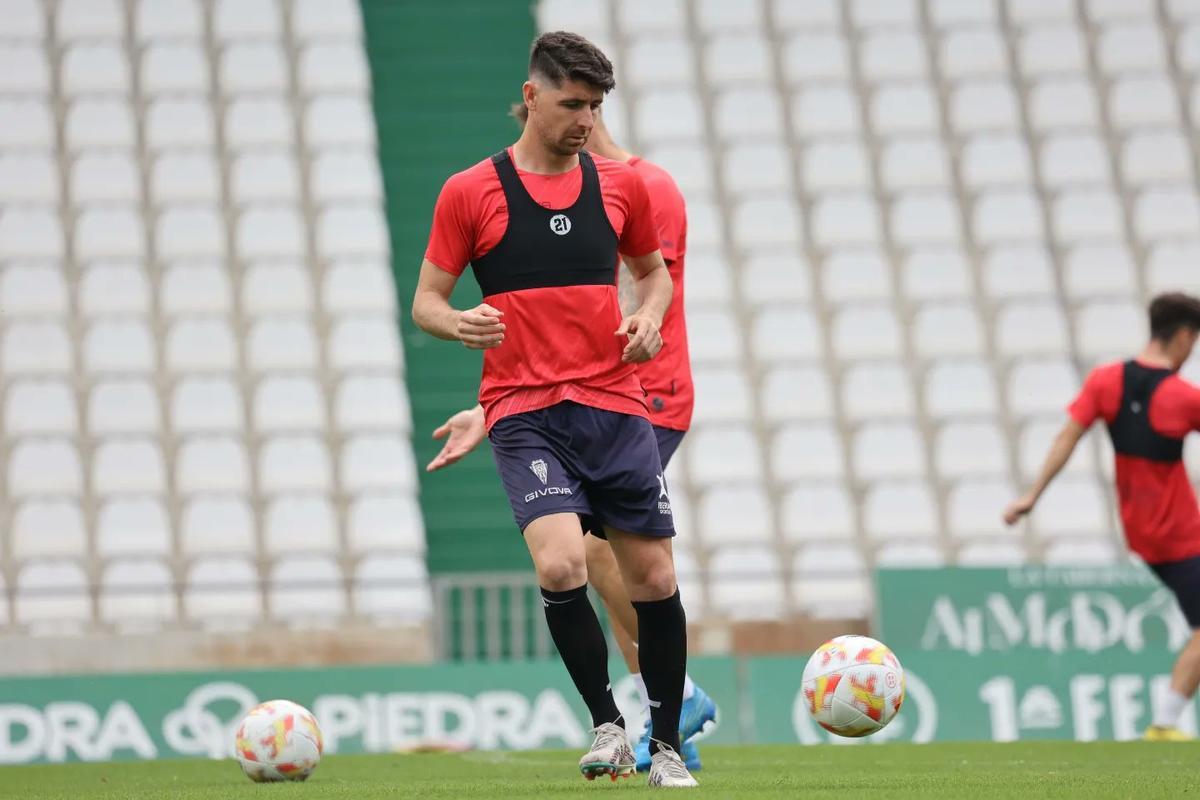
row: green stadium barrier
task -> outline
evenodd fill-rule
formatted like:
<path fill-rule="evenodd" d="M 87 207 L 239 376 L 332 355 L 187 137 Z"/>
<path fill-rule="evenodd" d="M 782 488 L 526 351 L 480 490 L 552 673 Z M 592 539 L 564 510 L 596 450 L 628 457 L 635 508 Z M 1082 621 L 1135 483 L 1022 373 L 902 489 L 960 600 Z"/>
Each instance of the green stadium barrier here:
<path fill-rule="evenodd" d="M 897 719 L 879 735 L 856 742 L 1136 738 L 1149 721 L 1153 696 L 1165 687 L 1174 653 L 1190 633 L 1171 599 L 1142 567 L 884 570 L 877 575 L 878 633 L 900 658 L 906 670 L 907 700 Z M 329 752 L 390 752 L 432 744 L 485 749 L 583 747 L 589 722 L 566 673 L 555 659 L 403 666 L 56 677 L 0 678 L 0 763 L 224 755 L 231 726 L 257 701 L 285 697 L 309 706 L 321 721 Z M 800 687 L 804 656 L 748 658 L 696 657 L 688 665 L 694 677 L 722 706 L 722 724 L 708 741 L 719 743 L 817 743 L 835 740 L 810 722 Z M 614 661 L 617 699 L 636 729 L 640 722 L 632 682 Z M 1185 714 L 1183 728 L 1195 730 L 1195 704 Z"/>
<path fill-rule="evenodd" d="M 515 141 L 519 129 L 507 115 L 511 103 L 519 100 L 535 30 L 530 0 L 444 0 L 436 3 L 387 0 L 362 0 L 366 50 L 373 80 L 373 101 L 400 313 L 398 318 L 414 427 L 413 448 L 419 468 L 420 496 L 427 538 L 427 560 L 430 573 L 532 569 L 486 445 L 449 470 L 428 475 L 422 468 L 442 447 L 429 434 L 451 414 L 475 402 L 482 360 L 480 354 L 451 342 L 439 341 L 416 329 L 410 318 L 411 303 L 430 229 L 435 201 L 445 179 Z M 481 295 L 471 274 L 464 274 L 451 301 L 458 309 L 477 306 Z"/>

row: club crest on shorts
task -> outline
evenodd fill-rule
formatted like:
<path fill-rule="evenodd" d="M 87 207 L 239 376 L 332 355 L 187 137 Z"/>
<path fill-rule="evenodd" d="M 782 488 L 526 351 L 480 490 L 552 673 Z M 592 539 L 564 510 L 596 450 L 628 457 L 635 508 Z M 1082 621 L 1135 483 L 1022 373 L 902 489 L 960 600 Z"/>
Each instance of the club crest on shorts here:
<path fill-rule="evenodd" d="M 571 220 L 564 214 L 556 214 L 551 217 L 549 222 L 551 230 L 557 235 L 565 235 L 570 232 L 572 225 Z"/>
<path fill-rule="evenodd" d="M 542 459 L 536 459 L 531 462 L 529 466 L 531 470 L 539 479 L 543 485 L 546 485 L 548 481 L 548 467 L 546 462 Z"/>

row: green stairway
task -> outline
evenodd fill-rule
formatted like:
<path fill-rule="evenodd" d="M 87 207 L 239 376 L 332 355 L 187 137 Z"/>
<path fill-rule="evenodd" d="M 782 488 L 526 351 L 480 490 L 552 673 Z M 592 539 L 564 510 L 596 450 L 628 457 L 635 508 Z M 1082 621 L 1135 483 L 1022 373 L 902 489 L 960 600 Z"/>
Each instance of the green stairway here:
<path fill-rule="evenodd" d="M 406 380 L 412 403 L 415 453 L 421 468 L 442 446 L 430 438 L 430 432 L 453 412 L 475 403 L 481 358 L 455 343 L 436 340 L 414 328 L 409 313 L 436 198 L 445 179 L 514 141 L 518 130 L 506 113 L 511 103 L 519 99 L 535 28 L 529 0 L 362 0 L 367 49 L 374 81 L 374 104 L 401 316 L 399 321 L 406 362 Z M 445 472 L 421 475 L 421 498 L 428 540 L 428 567 L 432 573 L 531 569 L 486 446 Z M 478 291 L 470 274 L 464 274 L 453 301 L 456 307 L 467 308 L 479 303 Z"/>

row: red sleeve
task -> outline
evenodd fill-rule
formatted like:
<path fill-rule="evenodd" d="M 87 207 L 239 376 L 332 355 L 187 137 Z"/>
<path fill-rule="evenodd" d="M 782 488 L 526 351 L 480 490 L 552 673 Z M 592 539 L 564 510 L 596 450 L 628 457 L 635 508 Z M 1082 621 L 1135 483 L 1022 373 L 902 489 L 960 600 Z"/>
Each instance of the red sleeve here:
<path fill-rule="evenodd" d="M 1187 404 L 1189 423 L 1190 430 L 1200 431 L 1200 388 L 1194 385 L 1184 381 L 1188 389 L 1188 400 Z"/>
<path fill-rule="evenodd" d="M 425 259 L 447 272 L 459 277 L 471 259 L 476 236 L 477 215 L 471 203 L 471 194 L 465 190 L 466 181 L 462 172 L 450 177 L 444 185 L 436 202 Z"/>
<path fill-rule="evenodd" d="M 1103 376 L 1099 370 L 1093 370 L 1088 376 L 1079 394 L 1069 406 L 1067 410 L 1069 415 L 1078 423 L 1085 428 L 1090 427 L 1096 420 L 1102 416 L 1101 399 Z"/>
<path fill-rule="evenodd" d="M 620 254 L 634 258 L 646 255 L 660 249 L 659 235 L 656 228 L 654 212 L 645 183 L 640 175 L 630 168 L 627 173 L 626 189 L 628 212 L 618 244 Z"/>

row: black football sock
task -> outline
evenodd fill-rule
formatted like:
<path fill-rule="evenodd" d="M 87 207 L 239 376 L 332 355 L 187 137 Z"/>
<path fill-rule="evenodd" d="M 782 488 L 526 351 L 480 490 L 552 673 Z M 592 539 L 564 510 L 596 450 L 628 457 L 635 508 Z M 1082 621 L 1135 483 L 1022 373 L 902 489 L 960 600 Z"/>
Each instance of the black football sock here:
<path fill-rule="evenodd" d="M 642 675 L 650 702 L 651 730 L 650 753 L 654 754 L 658 749 L 657 742 L 662 742 L 678 752 L 680 748 L 679 727 L 687 652 L 687 637 L 685 613 L 678 590 L 670 597 L 655 601 L 634 601 L 633 605 L 637 614 L 639 637 L 638 654 Z"/>
<path fill-rule="evenodd" d="M 541 589 L 546 619 L 557 650 L 575 685 L 591 714 L 594 728 L 604 723 L 620 722 L 620 713 L 613 698 L 607 667 L 608 654 L 606 638 L 594 609 L 587 596 L 587 584 L 561 593 Z"/>

